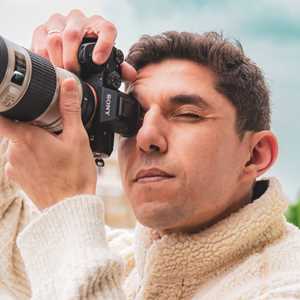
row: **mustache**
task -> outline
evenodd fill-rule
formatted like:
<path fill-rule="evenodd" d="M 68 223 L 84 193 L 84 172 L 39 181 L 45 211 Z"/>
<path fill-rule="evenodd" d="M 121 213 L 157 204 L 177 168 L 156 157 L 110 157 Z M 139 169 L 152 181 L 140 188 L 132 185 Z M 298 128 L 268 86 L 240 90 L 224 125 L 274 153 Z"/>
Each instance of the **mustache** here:
<path fill-rule="evenodd" d="M 139 170 L 146 169 L 159 169 L 167 173 L 172 174 L 176 174 L 176 168 L 174 164 L 170 164 L 170 162 L 166 162 L 166 158 L 160 158 L 151 156 L 144 156 L 143 158 L 141 157 L 137 160 L 130 166 L 129 164 L 128 169 L 130 176 L 131 174 L 130 179 L 131 178 L 136 175 L 136 174 Z"/>
<path fill-rule="evenodd" d="M 139 157 L 138 162 L 139 167 L 148 167 L 146 168 L 156 167 L 158 166 L 162 168 L 168 167 L 166 163 L 166 159 L 165 157 L 161 157 L 161 155 L 150 154 L 152 155 L 146 154 L 148 155 L 143 155 Z"/>

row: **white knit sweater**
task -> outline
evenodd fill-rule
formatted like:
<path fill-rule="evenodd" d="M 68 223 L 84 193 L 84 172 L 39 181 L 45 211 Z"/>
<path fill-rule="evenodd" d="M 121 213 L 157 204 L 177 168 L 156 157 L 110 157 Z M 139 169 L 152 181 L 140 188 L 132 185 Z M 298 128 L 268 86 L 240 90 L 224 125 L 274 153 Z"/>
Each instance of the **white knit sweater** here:
<path fill-rule="evenodd" d="M 205 230 L 194 234 L 171 234 L 158 238 L 154 231 L 139 225 L 136 228 L 134 245 L 132 235 L 124 230 L 109 230 L 103 223 L 103 202 L 97 196 L 81 195 L 67 199 L 42 213 L 33 210 L 17 193 L 5 178 L 1 177 L 0 220 L 0 288 L 5 288 L 15 295 L 15 299 L 53 300 L 130 299 L 140 300 L 151 299 L 231 299 L 300 299 L 300 234 L 298 228 L 286 223 L 283 213 L 287 206 L 279 185 L 276 179 L 271 179 L 267 190 L 262 196 L 230 216 Z M 16 238 L 18 234 L 17 242 L 20 252 L 16 247 Z"/>

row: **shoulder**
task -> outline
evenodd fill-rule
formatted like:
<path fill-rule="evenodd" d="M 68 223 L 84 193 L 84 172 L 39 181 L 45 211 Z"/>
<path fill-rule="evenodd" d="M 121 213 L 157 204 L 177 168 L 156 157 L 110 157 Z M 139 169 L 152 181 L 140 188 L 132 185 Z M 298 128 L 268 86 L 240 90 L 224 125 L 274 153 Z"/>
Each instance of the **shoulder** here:
<path fill-rule="evenodd" d="M 294 225 L 290 224 L 285 221 L 284 225 L 285 227 L 283 235 L 281 237 L 269 244 L 259 251 L 255 251 L 250 255 L 238 264 L 234 269 L 245 272 L 248 272 L 254 275 L 254 277 L 265 278 L 272 276 L 278 272 L 281 273 L 285 272 L 289 273 L 296 272 L 300 271 L 300 230 L 296 227 Z"/>
<path fill-rule="evenodd" d="M 216 295 L 223 299 L 276 299 L 299 299 L 294 297 L 300 294 L 300 230 L 293 225 L 286 222 L 285 227 L 285 232 L 282 236 L 259 251 L 255 251 L 247 257 L 239 261 L 222 273 L 210 280 L 206 295 L 208 299 L 217 299 Z"/>
<path fill-rule="evenodd" d="M 282 272 L 283 270 L 287 270 L 288 272 L 295 271 L 300 271 L 300 231 L 297 227 L 287 222 L 285 223 L 286 230 L 282 237 L 265 248 L 262 254 L 264 258 L 268 259 L 269 263 L 269 267 L 274 272 L 278 271 Z"/>
<path fill-rule="evenodd" d="M 245 293 L 250 295 L 246 299 L 299 299 L 300 291 L 300 230 L 295 226 L 286 222 L 286 233 L 279 239 L 265 248 L 260 255 L 259 259 L 260 263 L 259 265 L 260 276 L 256 277 Z"/>
<path fill-rule="evenodd" d="M 234 289 L 227 289 L 225 293 L 223 292 L 224 297 L 221 299 L 226 300 L 257 300 L 261 299 L 268 300 L 278 300 L 287 299 L 294 300 L 299 299 L 300 291 L 300 287 L 299 283 L 300 279 L 300 272 L 277 272 L 265 279 L 261 278 L 254 278 L 246 283 L 241 285 Z M 216 298 L 208 298 L 211 299 L 218 299 Z"/>
<path fill-rule="evenodd" d="M 278 270 L 273 273 L 268 274 L 268 276 L 260 278 L 254 278 L 245 285 L 240 287 L 240 289 L 235 291 L 234 295 L 239 297 L 232 297 L 229 299 L 245 299 L 249 300 L 266 299 L 274 300 L 285 299 L 299 299 L 300 291 L 300 270 L 285 270 L 280 271 Z"/>
<path fill-rule="evenodd" d="M 240 287 L 243 292 L 243 295 L 249 295 L 244 299 L 281 299 L 287 297 L 287 299 L 296 299 L 295 296 L 300 295 L 300 230 L 292 224 L 285 222 L 285 232 L 282 237 L 267 246 L 260 252 L 255 253 L 249 256 L 237 269 L 242 278 L 247 279 L 247 284 L 240 282 Z"/>

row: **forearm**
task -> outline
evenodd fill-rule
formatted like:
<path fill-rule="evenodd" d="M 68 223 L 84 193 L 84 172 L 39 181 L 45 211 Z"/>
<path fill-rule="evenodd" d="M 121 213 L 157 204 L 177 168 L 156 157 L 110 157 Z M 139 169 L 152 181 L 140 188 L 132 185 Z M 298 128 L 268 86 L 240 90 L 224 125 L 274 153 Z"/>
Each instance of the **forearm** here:
<path fill-rule="evenodd" d="M 32 299 L 46 300 L 55 299 L 65 300 L 72 299 L 125 299 L 121 286 L 123 267 L 121 259 L 112 253 L 107 244 L 103 220 L 103 203 L 97 196 L 89 195 L 83 195 L 69 198 L 50 208 L 29 225 L 25 229 L 19 236 L 17 242 L 26 266 L 32 288 Z"/>

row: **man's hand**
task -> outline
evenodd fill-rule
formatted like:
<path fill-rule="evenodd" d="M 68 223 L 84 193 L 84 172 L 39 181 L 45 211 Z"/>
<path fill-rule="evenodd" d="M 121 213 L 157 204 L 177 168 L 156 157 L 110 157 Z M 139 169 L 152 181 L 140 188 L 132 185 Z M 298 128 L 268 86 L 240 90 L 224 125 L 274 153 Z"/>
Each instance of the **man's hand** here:
<path fill-rule="evenodd" d="M 103 64 L 108 58 L 114 45 L 115 40 L 117 36 L 117 30 L 114 24 L 97 15 L 91 17 L 87 17 L 79 10 L 73 10 L 66 16 L 56 14 L 52 15 L 46 23 L 40 26 L 35 30 L 32 41 L 32 51 L 37 54 L 49 59 L 54 65 L 78 73 L 79 71 L 79 65 L 77 57 L 77 53 L 80 45 L 84 37 L 93 37 L 98 38 L 93 54 L 93 61 L 97 64 Z M 136 77 L 136 72 L 134 68 L 125 62 L 121 66 L 122 76 L 124 80 L 133 81 Z"/>
<path fill-rule="evenodd" d="M 81 106 L 78 88 L 74 80 L 68 79 L 62 82 L 59 102 L 63 123 L 63 132 L 56 136 L 43 129 L 20 122 L 16 123 L 0 116 L 0 135 L 9 139 L 9 146 L 6 154 L 8 161 L 5 167 L 5 175 L 19 185 L 39 208 L 46 208 L 66 198 L 79 194 L 94 194 L 96 189 L 96 168 L 87 133 L 82 123 L 81 116 Z M 86 17 L 80 10 L 73 10 L 66 16 L 56 14 L 52 15 L 46 23 L 40 26 L 35 30 L 32 41 L 32 51 L 50 60 L 55 66 L 67 69 L 76 73 L 80 71 L 77 57 L 78 49 L 84 37 L 93 37 L 98 38 L 93 54 L 93 61 L 98 64 L 104 63 L 110 55 L 117 33 L 115 26 L 100 16 Z M 123 79 L 133 81 L 136 77 L 136 70 L 126 62 L 121 65 Z"/>
<path fill-rule="evenodd" d="M 81 119 L 81 104 L 80 93 L 75 79 L 67 79 L 62 83 L 60 94 L 59 105 L 64 127 L 63 132 L 59 135 L 54 135 L 43 129 L 27 124 L 19 122 L 14 122 L 0 116 L 0 135 L 9 139 L 9 144 L 7 152 L 7 162 L 5 166 L 5 175 L 20 186 L 37 206 L 41 209 L 49 207 L 62 200 L 67 197 L 73 196 L 77 194 L 95 194 L 97 173 L 95 164 L 92 152 L 90 148 L 88 136 Z"/>

